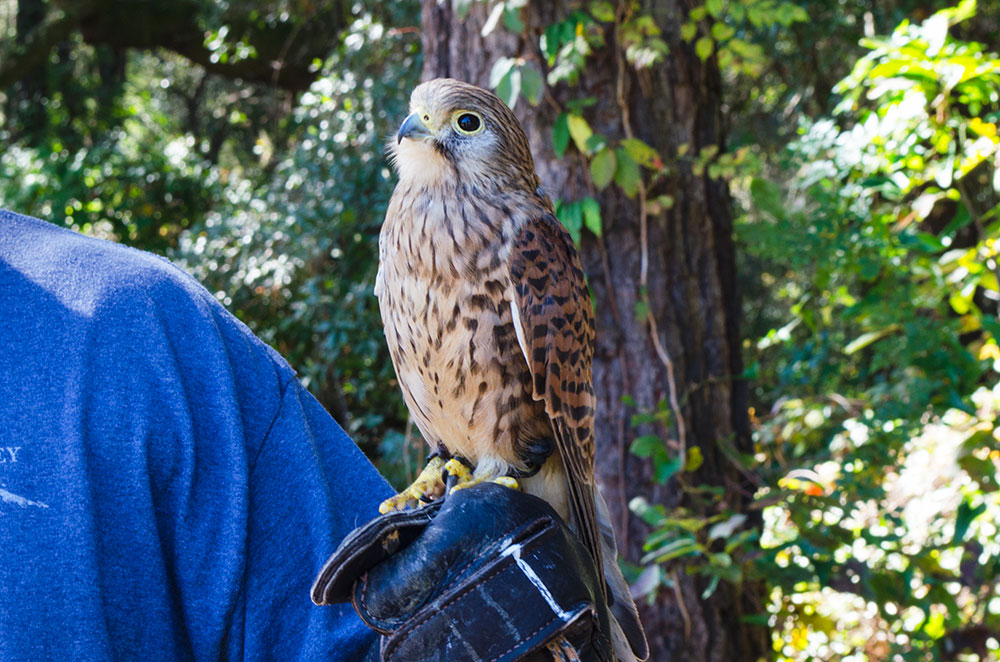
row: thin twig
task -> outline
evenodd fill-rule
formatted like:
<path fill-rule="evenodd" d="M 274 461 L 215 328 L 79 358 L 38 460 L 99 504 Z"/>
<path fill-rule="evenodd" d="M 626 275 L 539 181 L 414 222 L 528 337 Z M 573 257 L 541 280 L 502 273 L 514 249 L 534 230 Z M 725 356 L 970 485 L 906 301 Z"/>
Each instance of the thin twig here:
<path fill-rule="evenodd" d="M 667 371 L 670 403 L 676 418 L 678 440 L 680 451 L 680 455 L 682 459 L 686 457 L 686 427 L 678 399 L 674 369 L 674 365 L 666 349 L 660 342 L 655 318 L 650 310 L 647 319 L 650 326 L 650 333 L 657 355 Z"/>
<path fill-rule="evenodd" d="M 685 642 L 690 641 L 691 629 L 691 621 L 690 616 L 687 611 L 676 568 L 670 573 L 677 601 L 678 608 L 681 614 L 684 626 Z"/>

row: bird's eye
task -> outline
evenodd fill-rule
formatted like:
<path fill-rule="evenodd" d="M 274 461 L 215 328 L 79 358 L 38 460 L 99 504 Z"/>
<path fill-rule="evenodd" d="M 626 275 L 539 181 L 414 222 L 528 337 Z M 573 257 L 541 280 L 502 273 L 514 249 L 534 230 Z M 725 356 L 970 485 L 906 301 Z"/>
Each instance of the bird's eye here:
<path fill-rule="evenodd" d="M 481 117 L 476 113 L 469 111 L 462 111 L 456 115 L 454 122 L 455 126 L 460 133 L 467 135 L 473 135 L 479 132 L 483 127 L 483 123 Z"/>

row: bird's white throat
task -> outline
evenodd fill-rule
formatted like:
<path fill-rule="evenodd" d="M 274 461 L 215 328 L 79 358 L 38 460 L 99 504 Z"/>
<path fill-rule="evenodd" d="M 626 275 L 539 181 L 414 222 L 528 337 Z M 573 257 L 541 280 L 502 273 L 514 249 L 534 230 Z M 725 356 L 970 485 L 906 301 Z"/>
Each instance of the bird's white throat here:
<path fill-rule="evenodd" d="M 452 167 L 445 157 L 428 141 L 405 139 L 397 145 L 394 140 L 390 146 L 391 159 L 401 181 L 417 187 L 430 187 L 440 185 L 445 177 L 452 176 Z"/>

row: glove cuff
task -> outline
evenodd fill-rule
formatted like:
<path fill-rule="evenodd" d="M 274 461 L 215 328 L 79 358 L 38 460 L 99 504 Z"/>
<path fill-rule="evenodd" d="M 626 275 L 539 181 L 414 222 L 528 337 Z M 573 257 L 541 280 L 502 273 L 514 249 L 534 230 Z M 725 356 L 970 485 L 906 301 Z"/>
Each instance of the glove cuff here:
<path fill-rule="evenodd" d="M 448 651 L 446 658 L 451 662 L 507 662 L 522 659 L 562 635 L 578 651 L 592 650 L 594 655 L 581 654 L 582 659 L 608 660 L 609 643 L 596 626 L 597 617 L 593 605 L 594 598 L 585 591 L 582 582 L 565 580 L 566 565 L 553 561 L 553 549 L 565 549 L 562 530 L 550 517 L 534 521 L 515 532 L 510 543 L 469 577 L 443 593 L 419 610 L 398 629 L 383 638 L 382 657 L 385 662 L 420 662 L 440 659 L 441 651 Z M 358 601 L 364 589 L 359 585 L 352 598 L 359 613 L 365 613 Z"/>

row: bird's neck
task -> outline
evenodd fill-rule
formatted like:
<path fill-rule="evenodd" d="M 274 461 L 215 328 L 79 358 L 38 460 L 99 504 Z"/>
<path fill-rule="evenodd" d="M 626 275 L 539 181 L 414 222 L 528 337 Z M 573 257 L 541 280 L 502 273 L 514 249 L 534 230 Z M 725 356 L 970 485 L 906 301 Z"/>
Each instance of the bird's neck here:
<path fill-rule="evenodd" d="M 383 230 L 384 237 L 417 257 L 432 256 L 426 267 L 434 271 L 442 271 L 440 262 L 446 261 L 467 274 L 489 268 L 490 263 L 503 258 L 526 223 L 551 212 L 551 204 L 536 191 L 512 190 L 502 191 L 473 184 L 458 183 L 447 186 L 419 186 L 401 179 L 392 197 Z"/>

